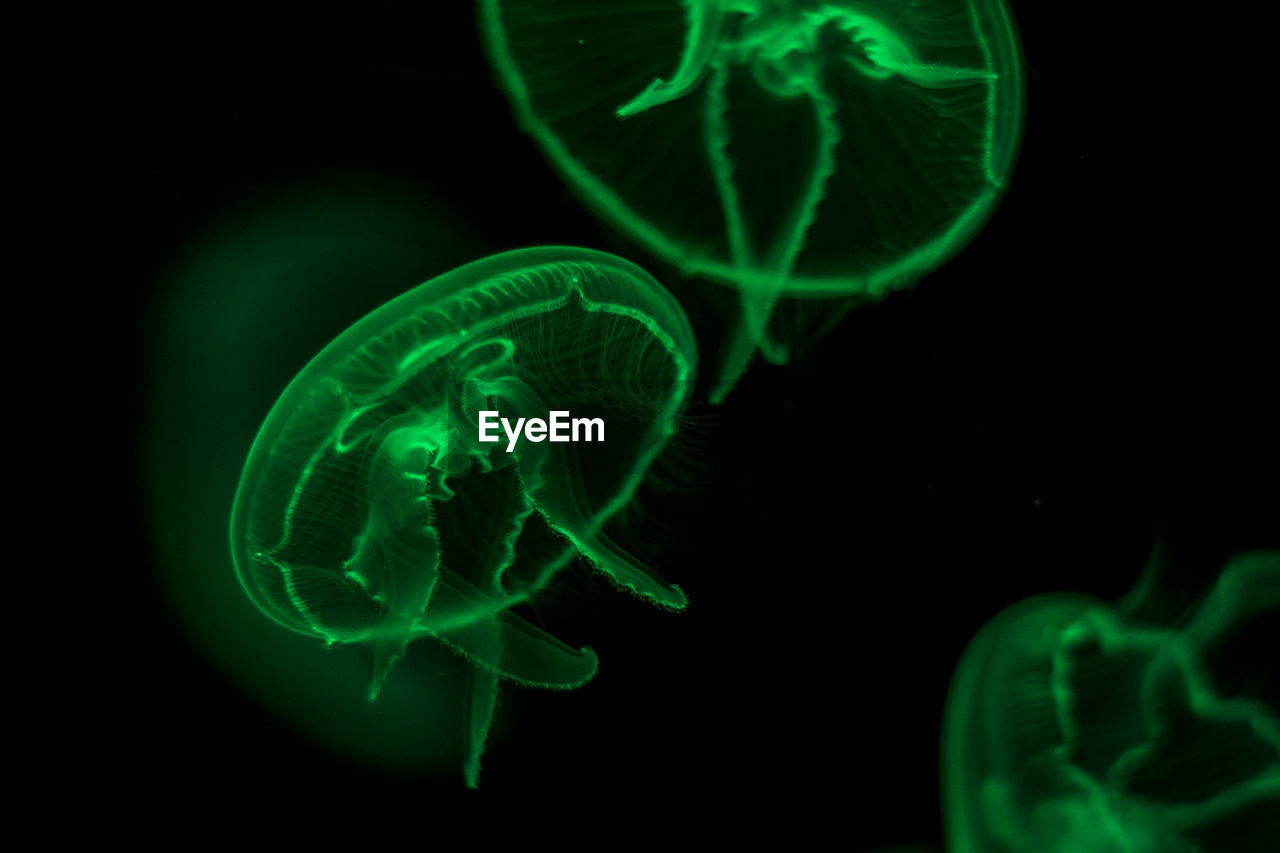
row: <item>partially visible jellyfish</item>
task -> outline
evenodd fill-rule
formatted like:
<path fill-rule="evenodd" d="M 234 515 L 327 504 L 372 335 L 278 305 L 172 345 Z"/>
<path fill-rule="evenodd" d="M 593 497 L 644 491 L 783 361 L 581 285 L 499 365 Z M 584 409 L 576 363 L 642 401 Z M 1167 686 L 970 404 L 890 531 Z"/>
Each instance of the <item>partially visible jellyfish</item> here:
<path fill-rule="evenodd" d="M 1080 595 L 1052 594 L 1028 599 L 999 614 L 981 631 L 962 657 L 947 700 L 942 745 L 942 783 L 948 849 L 956 853 L 1179 853 L 1183 851 L 1272 851 L 1280 849 L 1280 636 L 1280 553 L 1258 553 L 1234 559 L 1192 614 L 1171 619 L 1153 606 L 1155 566 L 1130 597 L 1113 606 Z"/>
<path fill-rule="evenodd" d="M 232 553 L 241 584 L 256 606 L 281 625 L 325 642 L 369 644 L 372 652 L 368 699 L 375 700 L 409 642 L 431 637 L 469 660 L 466 694 L 465 778 L 474 787 L 501 680 L 545 688 L 574 688 L 592 678 L 598 663 L 591 649 L 570 647 L 520 616 L 515 608 L 532 600 L 574 557 L 582 557 L 620 587 L 665 608 L 683 609 L 686 597 L 612 542 L 602 526 L 631 499 L 650 464 L 673 436 L 697 365 L 690 325 L 675 300 L 643 270 L 616 257 L 584 249 L 538 248 L 496 255 L 431 280 L 372 312 L 336 338 L 297 375 L 274 405 L 252 447 L 237 492 L 231 522 Z M 594 442 L 508 441 L 480 441 L 479 412 L 495 411 L 512 422 L 561 410 L 604 423 Z"/>
<path fill-rule="evenodd" d="M 570 183 L 598 212 L 648 249 L 681 269 L 740 289 L 743 318 L 725 353 L 713 398 L 724 397 L 757 347 L 770 361 L 785 362 L 790 343 L 769 329 L 770 313 L 779 297 L 878 298 L 913 281 L 957 252 L 981 228 L 1006 186 L 1022 133 L 1023 89 L 1016 28 L 1003 0 L 870 0 L 863 2 L 807 0 L 482 0 L 482 24 L 495 66 L 514 104 L 517 118 Z"/>

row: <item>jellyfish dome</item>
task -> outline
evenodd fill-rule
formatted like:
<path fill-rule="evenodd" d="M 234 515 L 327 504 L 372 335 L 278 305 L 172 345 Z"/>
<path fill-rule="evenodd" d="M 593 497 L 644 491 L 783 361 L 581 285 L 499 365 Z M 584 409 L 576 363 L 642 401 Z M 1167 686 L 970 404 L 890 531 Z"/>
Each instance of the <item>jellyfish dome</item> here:
<path fill-rule="evenodd" d="M 768 314 L 778 297 L 878 297 L 910 283 L 957 252 L 985 222 L 1007 184 L 1022 132 L 1023 90 L 1016 30 L 1003 0 L 872 0 L 858 3 L 805 0 L 482 0 L 482 24 L 493 61 L 521 123 L 571 185 L 599 213 L 646 248 L 684 271 L 741 289 L 748 332 L 762 344 Z"/>
<path fill-rule="evenodd" d="M 298 374 L 274 405 L 253 444 L 236 494 L 231 523 L 232 556 L 243 589 L 260 610 L 282 626 L 326 642 L 368 644 L 373 650 L 369 698 L 375 699 L 410 641 L 427 637 L 463 655 L 471 664 L 466 781 L 474 786 L 500 680 L 550 688 L 573 688 L 592 678 L 598 662 L 591 649 L 571 647 L 520 617 L 517 607 L 532 600 L 574 557 L 582 557 L 620 587 L 666 608 L 682 609 L 686 597 L 610 540 L 603 525 L 630 500 L 652 462 L 675 433 L 697 363 L 689 324 L 675 300 L 643 270 L 619 258 L 590 250 L 550 247 L 506 253 L 467 265 L 423 284 L 372 312 L 337 337 Z M 485 434 L 485 420 L 528 424 L 559 411 L 600 427 L 569 442 L 526 428 L 522 435 Z"/>
<path fill-rule="evenodd" d="M 1002 0 L 874 0 L 860 4 L 812 0 L 624 0 L 603 4 L 589 0 L 483 0 L 483 23 L 495 63 L 522 123 L 585 199 L 645 246 L 686 269 L 742 287 L 770 290 L 779 285 L 786 294 L 833 295 L 882 290 L 907 282 L 956 251 L 980 227 L 1006 184 L 1021 134 L 1022 88 L 1016 31 Z"/>
<path fill-rule="evenodd" d="M 1280 688 L 1275 653 L 1280 637 L 1280 553 L 1261 552 L 1233 559 L 1200 605 L 1173 618 L 1152 618 L 1150 584 L 1143 582 L 1126 601 L 1110 605 L 1082 595 L 1052 594 L 1025 600 L 998 615 L 981 630 L 962 657 L 947 698 L 942 743 L 942 784 L 948 850 L 956 853 L 1168 853 L 1275 850 L 1280 842 Z"/>

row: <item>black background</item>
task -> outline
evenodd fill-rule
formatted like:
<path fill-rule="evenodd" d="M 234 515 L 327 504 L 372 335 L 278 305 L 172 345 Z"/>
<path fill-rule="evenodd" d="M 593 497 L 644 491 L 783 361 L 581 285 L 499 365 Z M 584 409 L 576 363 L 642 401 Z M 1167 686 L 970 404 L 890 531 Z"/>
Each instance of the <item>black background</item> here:
<path fill-rule="evenodd" d="M 1037 591 L 1076 590 L 1112 599 L 1129 589 L 1159 537 L 1176 571 L 1203 582 L 1239 549 L 1280 544 L 1275 417 L 1274 272 L 1259 264 L 1266 236 L 1251 203 L 1262 191 L 1262 149 L 1242 74 L 1227 72 L 1188 23 L 1138 7 L 1087 22 L 1051 4 L 1014 2 L 1028 70 L 1028 113 L 1023 148 L 1008 195 L 974 243 L 910 291 L 858 310 L 786 368 L 755 364 L 724 407 L 695 406 L 698 485 L 667 508 L 686 526 L 663 552 L 659 571 L 691 594 L 689 612 L 667 616 L 585 584 L 576 623 L 608 667 L 588 689 L 563 695 L 509 690 L 512 736 L 488 756 L 482 790 L 465 792 L 458 781 L 374 776 L 331 759 L 230 690 L 178 637 L 158 598 L 123 601 L 123 647 L 160 655 L 164 679 L 140 678 L 98 711 L 121 781 L 103 796 L 167 809 L 213 805 L 274 820 L 357 828 L 373 839 L 409 831 L 426 842 L 516 831 L 559 838 L 697 825 L 717 833 L 837 831 L 856 850 L 894 842 L 940 843 L 937 736 L 950 673 L 973 632 L 1002 607 Z M 103 258 L 121 276 L 100 310 L 123 312 L 139 376 L 147 369 L 140 309 L 158 285 L 158 263 L 230 187 L 251 186 L 314 168 L 349 167 L 383 173 L 462 206 L 496 250 L 551 243 L 586 245 L 623 254 L 670 282 L 675 274 L 587 213 L 514 124 L 480 47 L 471 3 L 188 4 L 106 23 L 87 83 Z M 686 303 L 709 365 L 720 333 L 714 288 L 672 287 Z M 539 216 L 512 215 L 503 198 L 540 199 Z M 149 531 L 138 529 L 135 552 L 145 564 Z"/>

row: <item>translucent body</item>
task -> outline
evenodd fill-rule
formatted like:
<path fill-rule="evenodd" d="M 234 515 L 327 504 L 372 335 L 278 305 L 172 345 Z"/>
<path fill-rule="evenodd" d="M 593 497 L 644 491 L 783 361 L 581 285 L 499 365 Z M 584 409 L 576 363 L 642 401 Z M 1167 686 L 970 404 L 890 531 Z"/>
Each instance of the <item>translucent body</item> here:
<path fill-rule="evenodd" d="M 627 0 L 603 5 L 592 0 L 483 0 L 483 22 L 495 64 L 511 96 L 518 118 L 577 191 L 603 215 L 647 247 L 684 270 L 741 288 L 748 336 L 779 361 L 786 347 L 765 337 L 768 315 L 778 296 L 876 296 L 908 284 L 958 250 L 984 222 L 1004 189 L 1018 147 L 1022 120 L 1021 70 L 1013 21 L 1001 0 L 822 2 L 815 0 Z"/>
<path fill-rule="evenodd" d="M 948 698 L 942 749 L 944 809 L 950 851 L 963 852 L 1078 853 L 1275 850 L 1280 843 L 1280 709 L 1277 705 L 1276 621 L 1280 614 L 1280 554 L 1257 554 L 1234 561 L 1191 617 L 1151 619 L 1148 583 L 1121 605 L 1111 607 L 1083 596 L 1043 595 L 1023 602 L 998 615 L 980 633 L 963 656 Z"/>
<path fill-rule="evenodd" d="M 512 608 L 531 600 L 574 556 L 581 555 L 620 586 L 665 607 L 684 607 L 684 595 L 617 548 L 600 529 L 628 500 L 654 458 L 673 434 L 697 360 L 688 323 L 675 301 L 642 270 L 618 258 L 581 249 L 542 248 L 497 255 L 434 279 L 376 310 L 335 339 L 290 384 L 267 417 L 245 464 L 231 519 L 232 552 L 242 586 L 260 610 L 285 627 L 333 643 L 370 643 L 374 651 L 370 698 L 375 699 L 408 641 L 429 636 L 470 660 L 468 783 L 474 785 L 500 679 L 549 688 L 573 688 L 593 676 L 597 659 L 589 649 L 573 649 L 521 618 Z M 493 409 L 512 420 L 565 410 L 606 421 L 606 442 L 582 444 L 521 441 L 509 454 L 505 442 L 478 442 L 478 413 Z"/>

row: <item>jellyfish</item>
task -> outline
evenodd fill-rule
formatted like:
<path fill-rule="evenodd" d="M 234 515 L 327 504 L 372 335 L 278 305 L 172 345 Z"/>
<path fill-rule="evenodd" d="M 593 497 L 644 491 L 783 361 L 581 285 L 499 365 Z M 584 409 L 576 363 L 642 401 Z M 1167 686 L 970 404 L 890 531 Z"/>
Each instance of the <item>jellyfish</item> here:
<path fill-rule="evenodd" d="M 372 650 L 368 698 L 375 701 L 410 642 L 427 637 L 466 658 L 464 776 L 469 787 L 478 785 L 480 761 L 502 681 L 551 689 L 577 688 L 597 672 L 595 652 L 560 641 L 521 613 L 570 561 L 580 557 L 622 589 L 666 609 L 681 610 L 686 596 L 610 539 L 605 523 L 628 503 L 653 461 L 675 434 L 697 364 L 690 325 L 675 300 L 643 270 L 622 259 L 586 249 L 548 247 L 509 252 L 469 264 L 421 285 L 380 307 L 339 335 L 292 380 L 269 413 L 247 457 L 230 520 L 232 553 L 241 586 L 259 610 L 284 627 L 331 644 L 365 644 Z M 521 441 L 488 441 L 479 424 L 484 411 L 518 422 L 564 410 L 601 423 L 595 441 L 547 441 L 526 430 Z"/>
<path fill-rule="evenodd" d="M 943 802 L 949 850 L 959 853 L 1088 853 L 1275 850 L 1280 844 L 1280 695 L 1276 654 L 1280 611 L 1280 552 L 1257 552 L 1230 561 L 1207 596 L 1185 616 L 1157 606 L 1152 567 L 1134 592 L 1117 604 L 1106 604 L 1083 595 L 1051 594 L 1028 599 L 999 614 L 981 630 L 962 657 L 947 699 L 942 744 Z"/>
<path fill-rule="evenodd" d="M 842 298 L 838 304 L 816 305 L 812 313 L 823 317 L 906 286 L 956 253 L 984 224 L 1007 185 L 1022 133 L 1023 89 L 1015 24 L 1003 0 L 872 0 L 863 3 L 825 0 L 624 0 L 603 4 L 590 0 L 482 0 L 481 23 L 495 68 L 512 101 L 517 119 L 567 181 L 602 217 L 685 274 L 701 276 L 739 290 L 742 316 L 723 354 L 712 400 L 727 393 L 757 349 L 768 361 L 785 362 L 793 344 L 768 323 L 778 299 Z"/>

